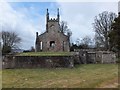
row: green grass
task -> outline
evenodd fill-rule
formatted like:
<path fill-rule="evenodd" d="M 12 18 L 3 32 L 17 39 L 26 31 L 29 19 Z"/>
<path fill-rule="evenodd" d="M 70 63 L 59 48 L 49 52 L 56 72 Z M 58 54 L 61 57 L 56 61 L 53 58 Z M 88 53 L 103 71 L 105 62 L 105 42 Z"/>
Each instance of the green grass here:
<path fill-rule="evenodd" d="M 0 89 L 2 89 L 2 70 L 0 70 Z"/>
<path fill-rule="evenodd" d="M 70 52 L 27 52 L 25 53 L 20 53 L 16 55 L 18 56 L 69 56 L 73 54 Z"/>
<path fill-rule="evenodd" d="M 2 71 L 2 82 L 3 88 L 13 88 L 11 87 L 18 88 L 92 88 L 99 87 L 101 84 L 106 82 L 115 78 L 118 78 L 118 65 L 116 64 L 86 64 L 82 65 L 79 65 L 72 69 L 66 68 L 48 69 L 43 68 L 37 69 L 6 69 Z"/>

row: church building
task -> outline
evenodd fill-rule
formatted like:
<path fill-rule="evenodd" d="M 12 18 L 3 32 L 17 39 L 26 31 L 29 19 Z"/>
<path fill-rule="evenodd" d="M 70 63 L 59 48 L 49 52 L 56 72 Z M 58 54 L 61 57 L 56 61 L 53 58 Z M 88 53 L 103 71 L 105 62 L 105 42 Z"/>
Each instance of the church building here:
<path fill-rule="evenodd" d="M 64 52 L 69 52 L 70 46 L 69 36 L 68 36 L 61 32 L 60 27 L 60 21 L 59 8 L 57 11 L 57 18 L 49 18 L 49 13 L 47 8 L 46 21 L 46 31 L 43 33 L 39 35 L 38 36 L 38 32 L 36 32 L 36 39 L 35 46 L 36 52 L 41 52 L 39 51 L 46 52 L 62 52 L 66 51 Z"/>

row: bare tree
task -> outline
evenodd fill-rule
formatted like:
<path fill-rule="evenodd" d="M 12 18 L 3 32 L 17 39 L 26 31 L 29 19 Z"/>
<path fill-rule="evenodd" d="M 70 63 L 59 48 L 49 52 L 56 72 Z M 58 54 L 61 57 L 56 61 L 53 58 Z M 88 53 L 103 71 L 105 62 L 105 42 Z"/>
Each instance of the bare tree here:
<path fill-rule="evenodd" d="M 2 36 L 3 48 L 2 49 L 3 53 L 6 53 L 11 51 L 11 49 L 16 48 L 17 48 L 19 43 L 21 42 L 21 38 L 19 37 L 18 37 L 17 33 L 14 32 L 2 31 Z"/>
<path fill-rule="evenodd" d="M 66 21 L 61 21 L 60 26 L 60 32 L 61 32 L 69 37 L 70 44 L 69 42 L 70 45 L 71 43 L 71 41 L 72 31 L 69 29 Z"/>
<path fill-rule="evenodd" d="M 81 41 L 81 45 L 85 47 L 85 48 L 89 48 L 92 42 L 92 38 L 91 40 L 90 36 L 85 36 Z"/>
<path fill-rule="evenodd" d="M 113 22 L 116 17 L 116 14 L 112 12 L 109 12 L 105 11 L 101 13 L 97 16 L 96 15 L 94 21 L 93 25 L 95 32 L 95 36 L 96 46 L 98 47 L 102 46 L 100 47 L 104 47 L 105 50 L 108 50 L 109 48 L 109 39 L 108 35 L 111 30 L 112 30 L 111 27 L 111 26 Z"/>
<path fill-rule="evenodd" d="M 60 24 L 60 28 L 61 32 L 65 34 L 66 32 L 67 34 L 68 29 L 69 31 L 67 24 L 67 22 L 63 21 L 61 21 Z"/>
<path fill-rule="evenodd" d="M 69 29 L 66 21 L 61 21 L 60 26 L 60 31 L 65 34 L 69 36 L 73 35 L 72 34 L 71 30 Z"/>
<path fill-rule="evenodd" d="M 80 40 L 81 39 L 77 38 L 76 43 L 77 46 L 81 45 L 80 44 Z"/>
<path fill-rule="evenodd" d="M 92 40 L 89 36 L 85 36 L 81 41 L 81 43 L 88 45 L 90 45 L 92 41 Z"/>

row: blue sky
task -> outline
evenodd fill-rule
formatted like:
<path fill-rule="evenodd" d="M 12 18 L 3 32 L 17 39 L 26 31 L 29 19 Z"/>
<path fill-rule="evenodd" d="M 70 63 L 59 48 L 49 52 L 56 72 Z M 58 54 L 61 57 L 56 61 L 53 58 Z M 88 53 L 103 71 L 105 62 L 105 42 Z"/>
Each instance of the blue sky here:
<path fill-rule="evenodd" d="M 117 14 L 118 10 L 118 3 L 116 2 L 71 2 L 61 2 L 58 0 L 54 1 L 56 2 L 4 2 L 0 3 L 0 22 L 2 22 L 2 26 L 3 28 L 8 27 L 11 29 L 8 29 L 14 31 L 18 33 L 21 38 L 22 36 L 22 41 L 20 45 L 20 48 L 26 49 L 30 49 L 31 46 L 35 46 L 35 38 L 36 32 L 42 33 L 45 31 L 46 19 L 45 20 L 46 15 L 46 11 L 47 7 L 49 9 L 50 17 L 56 17 L 57 13 L 57 8 L 60 8 L 60 20 L 66 21 L 68 24 L 68 25 L 72 32 L 72 42 L 77 42 L 75 41 L 79 38 L 80 39 L 86 36 L 90 36 L 92 39 L 94 36 L 94 31 L 92 25 L 92 24 L 94 21 L 94 17 L 96 16 L 104 11 L 106 11 L 113 12 Z M 6 28 L 5 30 L 7 30 Z"/>
<path fill-rule="evenodd" d="M 38 19 L 39 15 L 43 15 L 45 18 L 46 13 L 46 9 L 49 8 L 49 10 L 50 10 L 52 15 L 55 15 L 55 11 L 57 7 L 58 8 L 58 6 L 56 4 L 56 2 L 10 2 L 11 7 L 16 11 L 23 12 L 29 16 L 28 19 L 30 18 L 31 19 L 35 22 L 33 23 L 38 23 L 36 22 L 40 19 Z"/>

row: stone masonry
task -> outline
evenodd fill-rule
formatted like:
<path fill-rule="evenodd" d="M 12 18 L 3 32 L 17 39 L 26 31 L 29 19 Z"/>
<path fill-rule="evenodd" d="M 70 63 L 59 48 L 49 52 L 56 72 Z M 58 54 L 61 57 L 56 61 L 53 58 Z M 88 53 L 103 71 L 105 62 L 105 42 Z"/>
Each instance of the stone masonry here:
<path fill-rule="evenodd" d="M 68 52 L 69 50 L 69 36 L 65 35 L 64 33 L 60 32 L 60 28 L 59 19 L 60 18 L 59 13 L 59 8 L 58 11 L 57 18 L 53 18 L 49 19 L 49 13 L 47 8 L 46 21 L 46 30 L 43 34 L 39 35 L 38 36 L 38 32 L 36 32 L 36 40 L 35 44 L 36 48 L 36 52 L 45 51 L 61 52 L 62 51 Z"/>

